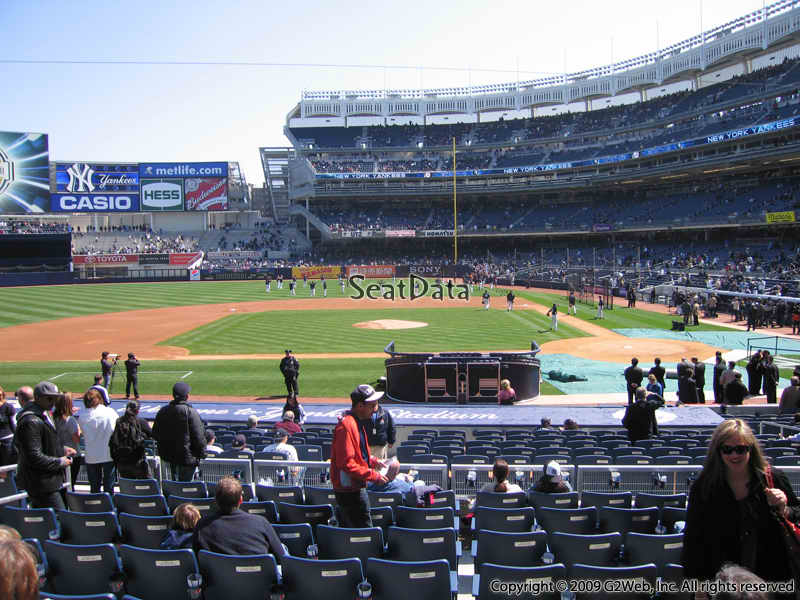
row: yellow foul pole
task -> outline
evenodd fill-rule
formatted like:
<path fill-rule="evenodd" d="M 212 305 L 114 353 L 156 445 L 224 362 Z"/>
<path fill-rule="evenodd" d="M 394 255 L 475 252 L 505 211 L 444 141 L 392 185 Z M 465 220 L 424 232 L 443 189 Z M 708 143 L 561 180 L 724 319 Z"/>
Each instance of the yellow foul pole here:
<path fill-rule="evenodd" d="M 454 228 L 453 230 L 454 252 L 454 264 L 457 264 L 458 258 L 457 229 L 457 207 L 456 184 L 456 140 L 453 136 L 453 148 L 452 152 L 453 156 L 453 215 Z"/>

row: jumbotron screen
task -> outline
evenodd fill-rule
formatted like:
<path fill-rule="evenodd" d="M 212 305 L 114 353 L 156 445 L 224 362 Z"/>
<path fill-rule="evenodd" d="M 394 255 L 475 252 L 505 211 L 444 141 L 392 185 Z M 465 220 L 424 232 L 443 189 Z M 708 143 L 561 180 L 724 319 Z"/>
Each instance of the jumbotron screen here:
<path fill-rule="evenodd" d="M 27 214 L 48 212 L 50 208 L 49 159 L 48 135 L 39 133 L 13 132 L 0 132 L 0 214 Z"/>

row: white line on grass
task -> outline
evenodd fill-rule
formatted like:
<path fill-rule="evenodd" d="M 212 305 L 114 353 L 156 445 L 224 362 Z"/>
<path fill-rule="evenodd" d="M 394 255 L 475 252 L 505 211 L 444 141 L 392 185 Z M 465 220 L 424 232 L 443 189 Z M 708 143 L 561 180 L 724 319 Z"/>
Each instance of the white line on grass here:
<path fill-rule="evenodd" d="M 181 379 L 184 379 L 189 376 L 194 372 L 192 371 L 190 371 L 181 377 Z"/>
<path fill-rule="evenodd" d="M 54 380 L 59 378 L 63 376 L 68 374 L 70 372 L 65 372 L 50 378 L 50 380 Z"/>

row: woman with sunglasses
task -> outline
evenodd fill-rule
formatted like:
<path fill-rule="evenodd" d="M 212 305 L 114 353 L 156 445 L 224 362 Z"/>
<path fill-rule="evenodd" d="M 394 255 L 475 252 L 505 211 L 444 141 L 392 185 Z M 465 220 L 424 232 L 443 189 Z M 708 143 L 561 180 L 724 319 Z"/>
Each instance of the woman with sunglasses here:
<path fill-rule="evenodd" d="M 774 487 L 767 489 L 765 473 L 768 466 L 757 440 L 749 426 L 741 419 L 729 419 L 718 425 L 712 436 L 702 471 L 690 489 L 682 559 L 685 577 L 701 580 L 712 580 L 723 564 L 729 562 L 743 566 L 767 581 L 786 581 L 793 578 L 782 537 L 779 515 L 796 522 L 800 519 L 800 504 L 786 476 L 779 470 L 771 469 Z"/>

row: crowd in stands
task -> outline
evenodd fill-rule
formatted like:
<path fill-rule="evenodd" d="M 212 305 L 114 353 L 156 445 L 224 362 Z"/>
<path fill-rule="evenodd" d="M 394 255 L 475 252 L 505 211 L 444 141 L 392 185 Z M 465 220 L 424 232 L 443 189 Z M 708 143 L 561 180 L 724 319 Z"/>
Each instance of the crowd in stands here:
<path fill-rule="evenodd" d="M 0 235 L 7 234 L 35 234 L 58 233 L 68 233 L 73 231 L 72 227 L 67 223 L 61 222 L 46 222 L 38 220 L 11 219 L 0 220 Z"/>
<path fill-rule="evenodd" d="M 93 237 L 89 234 L 79 237 L 73 237 L 73 245 L 72 250 L 73 254 L 86 254 L 90 255 L 103 254 L 138 254 L 194 252 L 200 250 L 198 239 L 177 234 L 174 238 L 163 235 L 149 233 L 142 236 L 130 234 L 126 237 L 113 236 L 110 241 L 105 235 L 101 238 L 98 234 Z"/>

